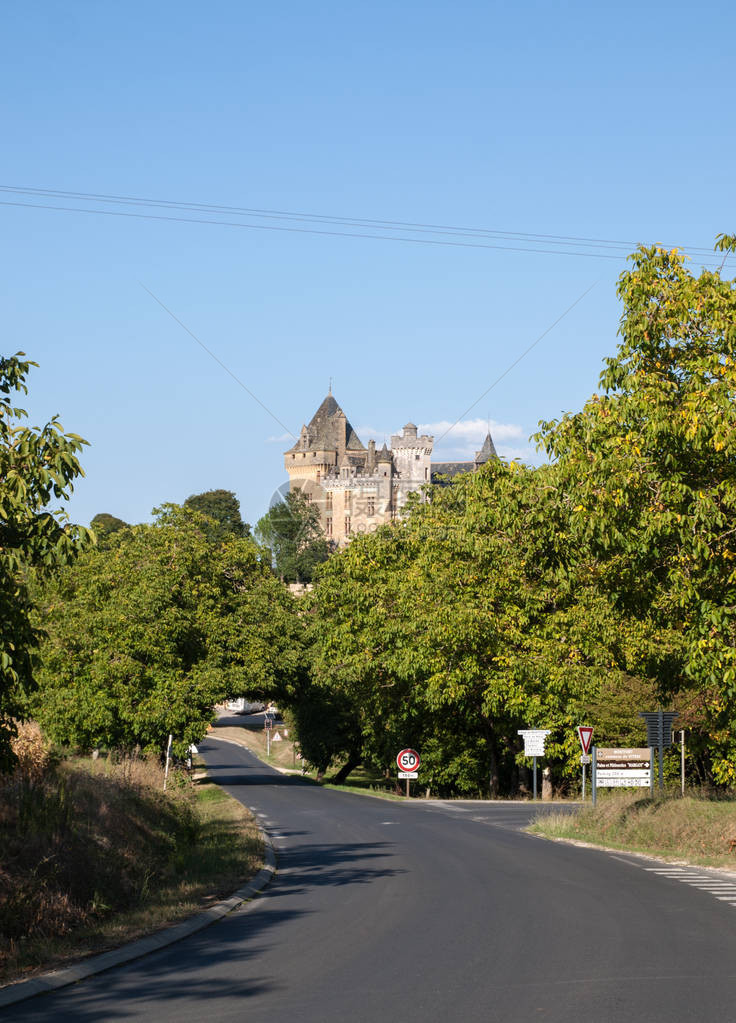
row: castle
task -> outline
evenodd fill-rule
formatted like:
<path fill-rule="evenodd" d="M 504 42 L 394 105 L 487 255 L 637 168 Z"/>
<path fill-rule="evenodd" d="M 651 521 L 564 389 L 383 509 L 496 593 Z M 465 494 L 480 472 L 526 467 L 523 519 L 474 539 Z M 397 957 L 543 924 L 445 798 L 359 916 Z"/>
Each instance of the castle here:
<path fill-rule="evenodd" d="M 285 466 L 290 482 L 290 489 L 300 489 L 307 500 L 318 504 L 324 535 L 336 546 L 345 546 L 356 532 L 369 532 L 396 517 L 412 492 L 420 491 L 425 485 L 444 481 L 462 472 L 473 471 L 497 455 L 489 432 L 480 451 L 476 452 L 474 461 L 431 463 L 434 437 L 419 433 L 417 426 L 410 422 L 405 425 L 401 434 L 392 435 L 390 449 L 385 442 L 378 451 L 372 439 L 364 446 L 330 391 L 308 424 L 303 426 L 296 444 L 285 452 Z"/>

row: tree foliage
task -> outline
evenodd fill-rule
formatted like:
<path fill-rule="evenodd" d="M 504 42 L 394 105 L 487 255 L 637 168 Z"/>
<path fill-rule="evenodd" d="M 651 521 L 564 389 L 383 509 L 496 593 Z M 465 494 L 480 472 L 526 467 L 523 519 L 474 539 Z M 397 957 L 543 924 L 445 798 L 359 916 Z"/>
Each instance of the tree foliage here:
<path fill-rule="evenodd" d="M 322 532 L 319 509 L 313 504 L 297 489 L 289 492 L 283 500 L 272 506 L 256 525 L 256 538 L 270 553 L 276 573 L 286 582 L 312 582 L 316 568 L 328 558 L 330 547 Z"/>
<path fill-rule="evenodd" d="M 0 767 L 7 768 L 12 762 L 11 739 L 15 732 L 14 720 L 23 715 L 28 697 L 33 688 L 33 662 L 40 635 L 32 620 L 32 606 L 29 594 L 29 573 L 33 570 L 43 575 L 74 559 L 87 536 L 87 530 L 69 523 L 63 510 L 50 508 L 51 502 L 68 500 L 73 488 L 73 481 L 83 473 L 77 455 L 86 442 L 74 434 L 64 433 L 57 416 L 40 429 L 22 424 L 28 413 L 13 404 L 13 393 L 27 393 L 26 378 L 33 363 L 20 352 L 11 357 L 0 358 Z"/>
<path fill-rule="evenodd" d="M 109 513 L 98 513 L 92 519 L 90 523 L 90 527 L 96 538 L 99 545 L 105 546 L 111 535 L 119 531 L 128 527 L 128 523 L 121 519 Z"/>
<path fill-rule="evenodd" d="M 250 537 L 250 525 L 242 521 L 239 501 L 232 491 L 217 489 L 190 496 L 184 501 L 184 506 L 200 513 L 210 520 L 208 530 L 212 540 L 220 540 L 228 536 L 243 537 Z"/>
<path fill-rule="evenodd" d="M 679 253 L 643 247 L 620 279 L 621 343 L 601 375 L 601 388 L 578 413 L 541 426 L 538 438 L 553 462 L 535 469 L 494 462 L 415 503 L 405 520 L 354 541 L 321 568 L 312 602 L 313 685 L 351 705 L 360 725 L 362 758 L 378 767 L 389 768 L 398 749 L 409 744 L 422 751 L 422 776 L 435 792 L 513 791 L 526 772 L 517 729 L 533 726 L 551 728 L 545 760 L 558 787 L 575 782 L 579 767 L 575 724 L 594 724 L 600 744 L 643 741 L 638 711 L 674 705 L 694 733 L 691 742 L 710 776 L 721 782 L 736 782 L 736 284 L 708 271 L 693 276 Z M 723 238 L 721 248 L 735 248 L 734 239 Z"/>
<path fill-rule="evenodd" d="M 169 505 L 159 510 L 154 524 L 136 526 L 112 535 L 108 549 L 91 549 L 43 589 L 42 622 L 48 634 L 43 646 L 36 714 L 47 733 L 59 742 L 88 749 L 98 746 L 162 751 L 171 732 L 179 752 L 202 737 L 210 721 L 215 702 L 247 691 L 269 698 L 279 698 L 298 672 L 301 655 L 300 628 L 289 593 L 261 564 L 253 541 L 231 536 L 215 543 L 210 537 L 209 520 L 189 510 Z"/>
<path fill-rule="evenodd" d="M 618 285 L 623 308 L 620 347 L 601 375 L 602 393 L 593 396 L 580 413 L 543 425 L 540 437 L 555 462 L 571 511 L 571 541 L 595 559 L 598 586 L 629 619 L 640 622 L 656 641 L 640 648 L 636 671 L 654 681 L 660 701 L 671 703 L 677 693 L 688 708 L 687 724 L 698 729 L 717 780 L 736 782 L 736 422 L 736 283 L 707 270 L 695 277 L 679 252 L 647 247 L 638 252 Z M 720 247 L 734 248 L 734 240 L 723 236 Z"/>

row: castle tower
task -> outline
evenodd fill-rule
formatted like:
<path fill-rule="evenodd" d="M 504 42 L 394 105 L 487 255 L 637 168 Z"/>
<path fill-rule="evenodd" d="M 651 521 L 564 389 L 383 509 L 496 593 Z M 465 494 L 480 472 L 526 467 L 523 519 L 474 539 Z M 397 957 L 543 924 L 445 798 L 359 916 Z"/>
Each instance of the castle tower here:
<path fill-rule="evenodd" d="M 401 435 L 392 435 L 391 440 L 391 451 L 398 478 L 402 482 L 414 484 L 413 489 L 418 489 L 422 484 L 430 482 L 431 458 L 433 447 L 433 437 L 426 435 L 418 436 L 418 427 L 410 421 L 404 427 Z"/>

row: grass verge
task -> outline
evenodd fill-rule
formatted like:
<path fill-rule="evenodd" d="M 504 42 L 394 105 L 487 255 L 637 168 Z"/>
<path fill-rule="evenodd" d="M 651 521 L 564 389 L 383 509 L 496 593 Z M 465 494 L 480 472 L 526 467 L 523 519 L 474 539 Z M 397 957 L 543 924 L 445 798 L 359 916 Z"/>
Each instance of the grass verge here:
<path fill-rule="evenodd" d="M 247 809 L 207 780 L 197 785 L 174 775 L 171 791 L 163 795 L 160 765 L 145 760 L 115 766 L 104 761 L 75 759 L 32 776 L 20 770 L 0 787 L 0 984 L 6 984 L 115 947 L 180 920 L 229 895 L 255 874 L 263 864 L 263 847 L 258 827 Z"/>
<path fill-rule="evenodd" d="M 588 806 L 573 814 L 545 814 L 530 825 L 528 831 L 548 838 L 581 841 L 620 850 L 640 852 L 671 860 L 677 860 L 699 865 L 736 868 L 736 800 L 690 796 L 683 797 L 675 796 L 652 799 L 633 793 L 613 793 L 599 796 L 596 808 Z"/>

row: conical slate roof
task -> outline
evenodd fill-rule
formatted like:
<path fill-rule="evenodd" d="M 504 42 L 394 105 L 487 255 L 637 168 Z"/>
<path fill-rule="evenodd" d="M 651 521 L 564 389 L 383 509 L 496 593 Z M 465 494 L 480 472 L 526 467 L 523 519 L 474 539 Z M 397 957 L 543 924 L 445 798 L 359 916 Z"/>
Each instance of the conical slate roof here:
<path fill-rule="evenodd" d="M 489 431 L 486 436 L 483 446 L 476 454 L 475 460 L 477 464 L 483 464 L 491 458 L 497 458 L 498 456 Z"/>
<path fill-rule="evenodd" d="M 379 452 L 378 451 L 377 460 L 379 462 L 390 462 L 392 457 L 384 441 L 383 445 Z"/>
<path fill-rule="evenodd" d="M 306 450 L 335 450 L 341 447 L 340 440 L 344 423 L 346 449 L 352 451 L 365 451 L 364 447 L 344 413 L 330 391 L 320 405 L 306 428 Z M 301 440 L 288 451 L 305 450 Z"/>

